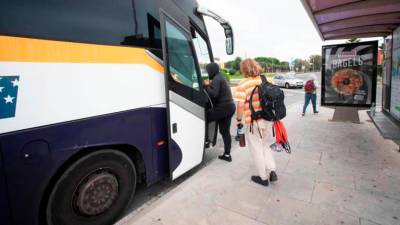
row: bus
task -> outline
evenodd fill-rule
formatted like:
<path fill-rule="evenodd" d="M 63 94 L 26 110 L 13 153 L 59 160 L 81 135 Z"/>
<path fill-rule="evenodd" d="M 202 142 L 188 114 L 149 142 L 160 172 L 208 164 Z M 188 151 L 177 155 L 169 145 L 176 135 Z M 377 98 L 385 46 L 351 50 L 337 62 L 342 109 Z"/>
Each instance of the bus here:
<path fill-rule="evenodd" d="M 0 220 L 2 225 L 110 225 L 119 219 L 133 199 L 137 183 L 151 185 L 162 179 L 175 179 L 201 163 L 205 149 L 216 143 L 216 124 L 207 122 L 206 113 L 213 105 L 202 84 L 202 79 L 207 76 L 204 66 L 214 60 L 204 19 L 205 15 L 220 23 L 226 38 L 226 54 L 232 54 L 234 46 L 232 28 L 229 22 L 206 8 L 199 6 L 195 0 L 50 0 L 1 0 L 0 5 Z"/>

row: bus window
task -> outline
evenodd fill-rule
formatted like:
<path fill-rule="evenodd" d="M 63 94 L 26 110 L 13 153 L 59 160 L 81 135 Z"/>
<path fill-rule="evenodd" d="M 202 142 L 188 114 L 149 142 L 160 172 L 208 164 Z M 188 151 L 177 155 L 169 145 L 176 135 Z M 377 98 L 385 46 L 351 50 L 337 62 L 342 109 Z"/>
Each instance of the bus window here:
<path fill-rule="evenodd" d="M 195 49 L 201 72 L 201 77 L 204 78 L 208 78 L 208 75 L 206 69 L 206 65 L 210 63 L 211 61 L 207 43 L 201 35 L 196 31 L 195 30 L 193 39 L 193 44 Z"/>
<path fill-rule="evenodd" d="M 148 29 L 149 35 L 149 39 L 150 43 L 149 48 L 148 50 L 151 52 L 156 56 L 162 61 L 163 60 L 162 49 L 161 33 L 160 24 L 158 20 L 149 14 L 147 14 Z"/>
<path fill-rule="evenodd" d="M 135 45 L 133 43 L 125 41 L 135 36 L 135 27 L 132 0 L 87 0 L 83 1 L 77 0 L 61 1 L 47 0 L 37 1 L 15 0 L 0 1 L 0 34 L 55 40 L 112 45 Z"/>
<path fill-rule="evenodd" d="M 168 21 L 166 21 L 166 34 L 167 50 L 169 58 L 169 69 L 171 76 L 176 83 L 179 83 L 199 91 L 199 86 L 195 64 L 191 46 L 189 41 L 186 37 L 182 31 Z"/>

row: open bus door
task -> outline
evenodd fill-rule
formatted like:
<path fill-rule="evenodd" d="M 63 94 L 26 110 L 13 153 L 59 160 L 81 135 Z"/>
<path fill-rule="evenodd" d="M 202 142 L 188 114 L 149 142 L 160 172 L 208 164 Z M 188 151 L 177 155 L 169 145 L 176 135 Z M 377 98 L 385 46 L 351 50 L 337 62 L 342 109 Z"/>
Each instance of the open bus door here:
<path fill-rule="evenodd" d="M 206 140 L 207 126 L 206 121 L 207 97 L 202 87 L 200 74 L 195 51 L 192 41 L 191 32 L 180 25 L 171 18 L 161 12 L 161 24 L 165 73 L 167 111 L 169 158 L 170 175 L 172 179 L 175 179 L 184 173 L 198 165 L 202 162 Z"/>
<path fill-rule="evenodd" d="M 206 76 L 205 69 L 206 64 L 213 61 L 212 57 L 210 44 L 205 35 L 200 32 L 193 23 L 189 28 L 183 27 L 171 17 L 161 10 L 160 12 L 164 62 L 167 111 L 168 138 L 170 176 L 173 180 L 201 163 L 204 155 L 204 148 L 216 144 L 217 127 L 215 122 L 207 123 L 206 110 L 212 107 L 212 102 L 208 95 L 202 87 L 202 77 Z M 226 50 L 227 54 L 233 54 L 233 34 L 231 24 L 213 12 L 199 6 L 195 11 L 201 15 L 208 16 L 219 22 L 224 29 L 226 38 Z"/>

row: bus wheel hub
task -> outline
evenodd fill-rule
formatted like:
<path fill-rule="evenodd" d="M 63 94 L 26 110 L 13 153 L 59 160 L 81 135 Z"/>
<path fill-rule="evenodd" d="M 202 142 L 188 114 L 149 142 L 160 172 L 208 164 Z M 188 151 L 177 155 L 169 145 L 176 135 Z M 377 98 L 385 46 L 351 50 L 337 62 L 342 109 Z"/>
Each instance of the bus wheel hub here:
<path fill-rule="evenodd" d="M 94 216 L 102 213 L 111 207 L 118 195 L 118 180 L 114 175 L 107 172 L 103 172 L 99 174 L 93 174 L 89 176 L 85 183 L 81 184 L 81 185 L 78 189 L 77 197 L 76 205 L 80 213 L 90 216 Z"/>

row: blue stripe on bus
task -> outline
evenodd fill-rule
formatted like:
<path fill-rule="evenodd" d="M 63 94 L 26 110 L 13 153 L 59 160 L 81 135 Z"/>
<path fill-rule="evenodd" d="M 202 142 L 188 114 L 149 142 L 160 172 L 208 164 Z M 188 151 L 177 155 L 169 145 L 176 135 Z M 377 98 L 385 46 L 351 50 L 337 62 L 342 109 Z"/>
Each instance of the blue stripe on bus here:
<path fill-rule="evenodd" d="M 38 218 L 40 204 L 43 193 L 52 176 L 56 173 L 60 166 L 83 148 L 100 146 L 121 145 L 135 146 L 141 153 L 146 168 L 146 182 L 149 186 L 169 174 L 169 169 L 167 145 L 157 146 L 158 141 L 167 139 L 166 108 L 142 108 L 118 113 L 38 128 L 8 134 L 0 136 L 0 143 L 7 180 L 9 201 L 15 224 L 28 224 L 33 225 L 38 224 Z M 172 145 L 180 160 L 173 162 L 171 166 L 173 169 L 177 168 L 182 158 L 182 153 L 174 141 Z M 0 180 L 0 198 L 2 198 L 1 187 L 4 182 Z M 1 206 L 0 211 L 6 212 L 5 206 Z M 25 158 L 26 153 L 30 156 Z"/>

